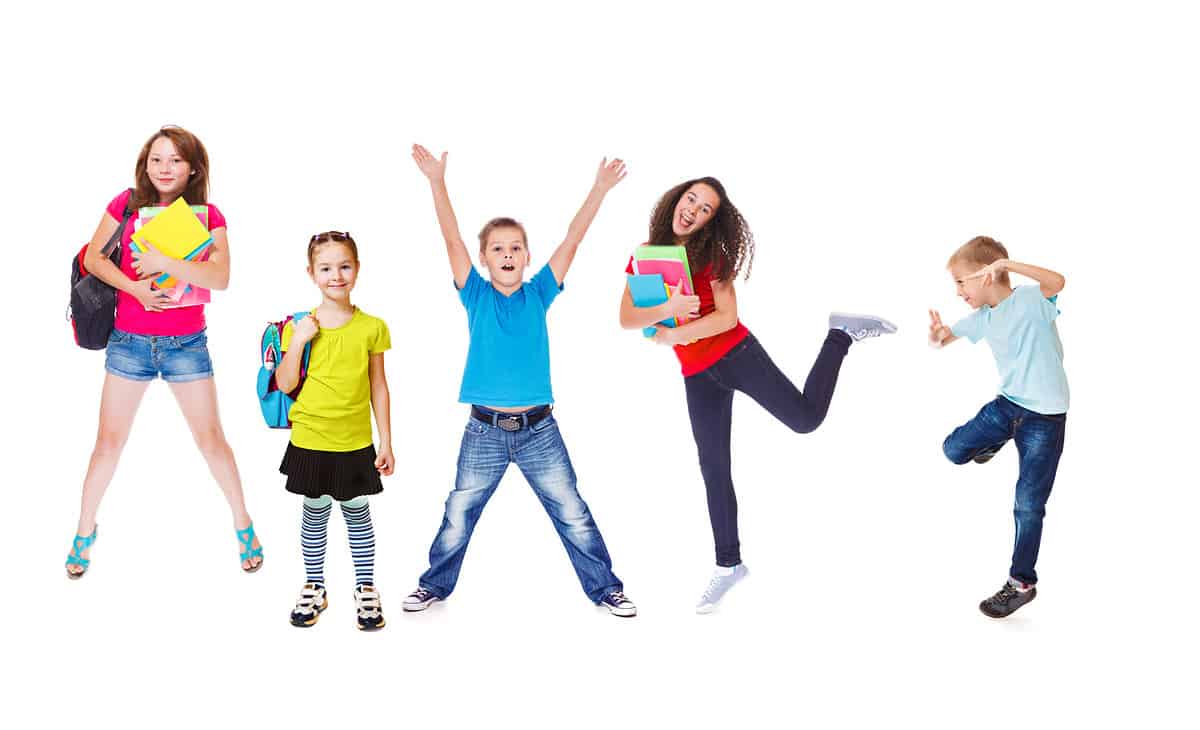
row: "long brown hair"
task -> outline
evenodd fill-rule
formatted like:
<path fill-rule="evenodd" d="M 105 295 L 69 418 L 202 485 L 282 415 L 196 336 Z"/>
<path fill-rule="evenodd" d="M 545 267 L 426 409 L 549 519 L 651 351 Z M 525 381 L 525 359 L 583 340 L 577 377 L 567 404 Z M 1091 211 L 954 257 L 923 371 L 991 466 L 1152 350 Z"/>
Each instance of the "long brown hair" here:
<path fill-rule="evenodd" d="M 749 278 L 754 252 L 754 240 L 748 224 L 730 200 L 722 184 L 714 177 L 702 177 L 683 182 L 669 190 L 662 196 L 654 208 L 650 220 L 649 241 L 650 245 L 676 245 L 680 244 L 673 231 L 673 222 L 676 206 L 686 191 L 693 185 L 701 183 L 710 187 L 717 193 L 720 202 L 712 218 L 700 229 L 691 233 L 683 243 L 686 247 L 694 276 L 711 265 L 712 269 L 711 278 L 725 282 L 735 279 L 745 266 L 745 277 Z"/>
<path fill-rule="evenodd" d="M 132 200 L 133 208 L 160 204 L 159 195 L 147 172 L 147 163 L 151 148 L 156 140 L 163 137 L 170 139 L 179 155 L 188 162 L 192 172 L 182 196 L 189 205 L 198 205 L 207 203 L 209 162 L 207 153 L 203 145 L 197 137 L 183 128 L 175 126 L 163 126 L 147 140 L 138 156 L 135 172 L 135 185 Z"/>

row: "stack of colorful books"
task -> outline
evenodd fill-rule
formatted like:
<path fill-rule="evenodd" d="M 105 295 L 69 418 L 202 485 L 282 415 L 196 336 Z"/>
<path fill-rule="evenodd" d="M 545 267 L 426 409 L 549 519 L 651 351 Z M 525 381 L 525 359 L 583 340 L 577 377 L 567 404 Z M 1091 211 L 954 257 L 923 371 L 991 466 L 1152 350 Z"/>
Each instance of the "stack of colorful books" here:
<path fill-rule="evenodd" d="M 180 197 L 169 206 L 149 206 L 139 209 L 131 242 L 131 250 L 144 254 L 149 244 L 166 255 L 180 260 L 195 261 L 206 261 L 211 252 L 212 240 L 208 226 L 208 209 L 206 205 L 190 206 Z M 165 293 L 170 301 L 163 308 L 175 308 L 200 305 L 211 302 L 211 293 L 209 289 L 185 283 L 165 273 L 154 279 L 154 287 Z"/>
<path fill-rule="evenodd" d="M 632 267 L 634 273 L 628 276 L 629 289 L 635 306 L 642 307 L 656 306 L 666 302 L 677 290 L 685 295 L 694 295 L 693 282 L 685 246 L 658 246 L 644 245 L 635 249 Z M 669 318 L 658 323 L 664 326 L 675 327 L 684 323 L 686 318 Z M 655 327 L 651 326 L 643 329 L 644 336 L 651 337 L 655 332 Z"/>

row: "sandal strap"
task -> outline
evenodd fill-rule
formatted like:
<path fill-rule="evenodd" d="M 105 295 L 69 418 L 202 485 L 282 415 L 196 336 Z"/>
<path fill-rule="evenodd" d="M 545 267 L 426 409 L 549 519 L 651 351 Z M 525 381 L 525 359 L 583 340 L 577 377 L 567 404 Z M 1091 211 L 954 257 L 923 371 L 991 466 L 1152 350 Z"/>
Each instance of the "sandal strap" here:
<path fill-rule="evenodd" d="M 254 557 L 261 557 L 263 553 L 262 547 L 253 548 L 251 547 L 256 536 L 252 521 L 246 528 L 236 530 L 236 534 L 239 541 L 244 547 L 241 551 L 240 556 L 242 561 L 248 560 Z"/>
<path fill-rule="evenodd" d="M 84 536 L 76 535 L 73 540 L 73 545 L 66 561 L 68 565 L 80 565 L 87 568 L 91 560 L 81 556 L 82 551 L 88 549 L 95 541 L 98 528 L 94 528 L 92 534 L 88 536 Z"/>

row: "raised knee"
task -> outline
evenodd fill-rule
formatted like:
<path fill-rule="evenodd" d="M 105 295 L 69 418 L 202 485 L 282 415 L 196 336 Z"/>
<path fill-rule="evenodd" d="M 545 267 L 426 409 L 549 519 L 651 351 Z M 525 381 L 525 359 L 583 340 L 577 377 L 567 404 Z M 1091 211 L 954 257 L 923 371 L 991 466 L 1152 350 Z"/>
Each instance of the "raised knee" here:
<path fill-rule="evenodd" d="M 970 454 L 965 450 L 960 448 L 952 442 L 952 437 L 947 437 L 943 444 L 943 452 L 948 460 L 957 465 L 966 464 L 970 459 Z"/>

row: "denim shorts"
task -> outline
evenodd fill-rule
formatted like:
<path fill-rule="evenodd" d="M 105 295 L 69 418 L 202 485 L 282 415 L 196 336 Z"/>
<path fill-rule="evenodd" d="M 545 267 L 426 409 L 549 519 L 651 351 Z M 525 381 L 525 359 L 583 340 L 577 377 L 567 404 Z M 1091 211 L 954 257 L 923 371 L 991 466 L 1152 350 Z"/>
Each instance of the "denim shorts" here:
<path fill-rule="evenodd" d="M 107 343 L 105 368 L 107 372 L 130 380 L 149 381 L 160 375 L 168 382 L 185 382 L 213 377 L 213 369 L 207 346 L 206 330 L 180 336 L 143 335 L 130 333 L 114 328 Z"/>

